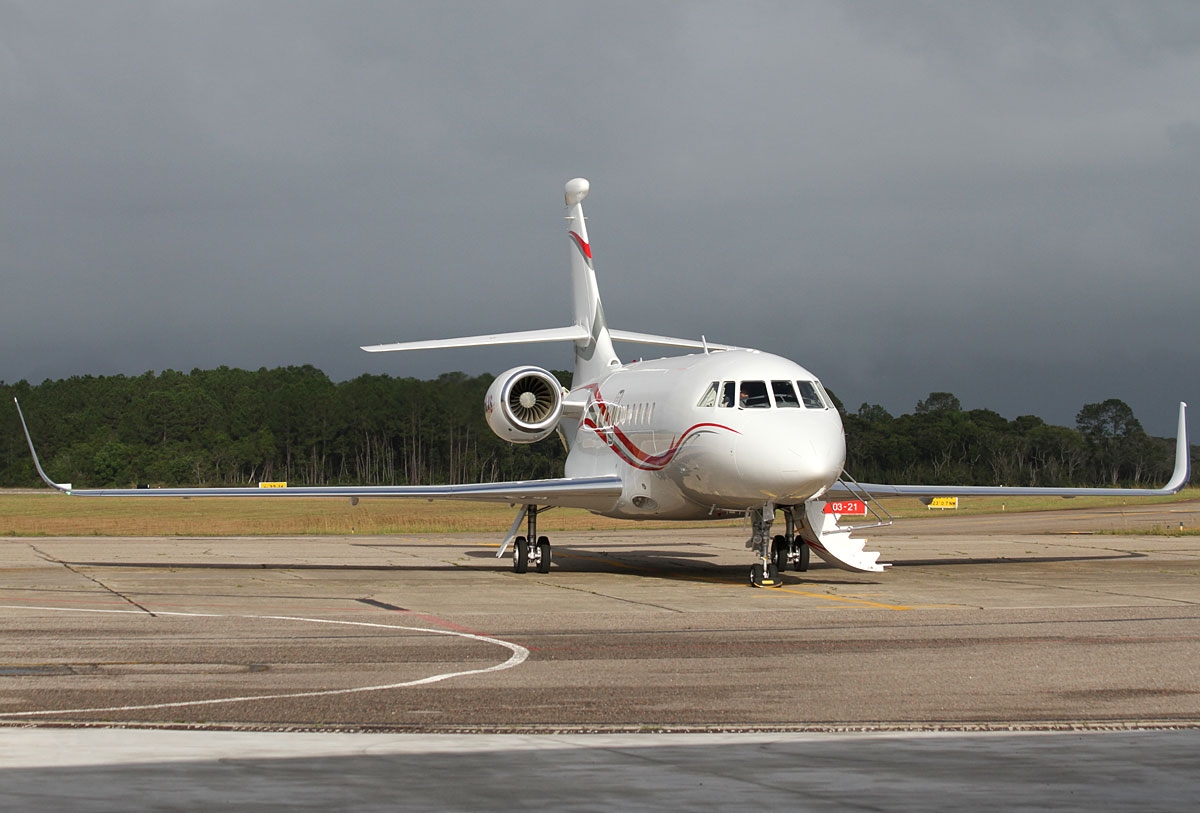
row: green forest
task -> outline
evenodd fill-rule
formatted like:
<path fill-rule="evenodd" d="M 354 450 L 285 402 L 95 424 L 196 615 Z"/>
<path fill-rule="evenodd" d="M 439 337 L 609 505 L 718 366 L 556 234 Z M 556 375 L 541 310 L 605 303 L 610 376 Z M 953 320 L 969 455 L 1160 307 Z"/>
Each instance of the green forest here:
<path fill-rule="evenodd" d="M 566 452 L 557 436 L 529 446 L 513 446 L 494 436 L 484 419 L 483 399 L 493 377 L 448 373 L 430 381 L 370 374 L 336 384 L 312 365 L 252 371 L 226 368 L 128 376 L 80 376 L 33 385 L 24 381 L 0 386 L 8 406 L 0 412 L 0 487 L 23 487 L 39 485 L 12 400 L 19 398 L 48 475 L 80 487 L 147 485 L 251 485 L 260 481 L 286 481 L 291 485 L 460 483 L 560 476 Z M 1009 420 L 987 409 L 964 410 L 952 394 L 934 392 L 910 413 L 894 417 L 878 405 L 864 404 L 851 413 L 838 401 L 847 432 L 848 472 L 860 481 L 992 485 L 1156 485 L 1168 479 L 1173 461 L 1173 440 L 1148 437 L 1128 405 L 1117 399 L 1082 406 L 1074 428 L 1053 426 L 1032 415 Z"/>

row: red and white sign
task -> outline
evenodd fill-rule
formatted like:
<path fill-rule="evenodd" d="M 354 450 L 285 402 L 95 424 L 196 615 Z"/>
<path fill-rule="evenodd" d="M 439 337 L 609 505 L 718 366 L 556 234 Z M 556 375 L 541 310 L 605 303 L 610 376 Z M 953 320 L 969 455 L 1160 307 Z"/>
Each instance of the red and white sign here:
<path fill-rule="evenodd" d="M 836 501 L 826 502 L 823 511 L 827 514 L 841 515 L 864 516 L 867 514 L 867 507 L 864 501 L 856 500 L 846 500 L 844 501 Z"/>

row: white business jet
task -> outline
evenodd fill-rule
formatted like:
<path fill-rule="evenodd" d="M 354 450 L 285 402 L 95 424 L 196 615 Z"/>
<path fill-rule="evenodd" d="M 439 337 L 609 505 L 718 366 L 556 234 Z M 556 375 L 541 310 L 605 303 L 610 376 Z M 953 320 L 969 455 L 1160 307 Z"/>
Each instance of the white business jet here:
<path fill-rule="evenodd" d="M 886 566 L 851 533 L 891 521 L 873 509 L 875 525 L 845 526 L 839 522 L 838 496 L 870 500 L 871 496 L 1014 495 L 1163 495 L 1176 493 L 1189 479 L 1189 461 L 1184 404 L 1180 403 L 1175 468 L 1169 483 L 1161 489 L 1033 488 L 859 484 L 844 474 L 845 436 L 839 415 L 817 377 L 791 360 L 752 349 L 609 329 L 601 304 L 582 204 L 589 191 L 589 181 L 577 177 L 565 185 L 574 305 L 574 323 L 564 327 L 449 339 L 366 346 L 363 350 L 379 352 L 558 341 L 573 343 L 575 360 L 571 389 L 565 389 L 549 371 L 533 366 L 518 366 L 499 375 L 487 392 L 484 406 L 489 426 L 502 438 L 514 443 L 534 443 L 557 432 L 569 450 L 562 479 L 438 486 L 238 488 L 78 489 L 49 480 L 29 443 L 39 475 L 53 488 L 78 496 L 407 497 L 505 502 L 521 507 L 497 556 L 503 556 L 511 544 L 515 572 L 549 572 L 552 552 L 548 538 L 537 534 L 538 511 L 553 507 L 574 507 L 621 519 L 692 520 L 749 517 L 753 532 L 748 545 L 757 553 L 749 579 L 754 586 L 779 586 L 786 567 L 807 570 L 810 549 L 834 566 L 858 572 L 882 572 Z M 614 340 L 692 349 L 688 355 L 622 364 L 613 348 Z M 777 511 L 783 513 L 784 534 L 771 535 Z"/>

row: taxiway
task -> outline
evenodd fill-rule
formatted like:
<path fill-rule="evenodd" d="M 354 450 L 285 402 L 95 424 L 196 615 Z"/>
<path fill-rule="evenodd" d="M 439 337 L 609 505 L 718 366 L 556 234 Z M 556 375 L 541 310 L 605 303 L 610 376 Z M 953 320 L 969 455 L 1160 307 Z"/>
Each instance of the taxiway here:
<path fill-rule="evenodd" d="M 746 758 L 811 742 L 812 732 L 876 731 L 902 739 L 812 746 L 832 754 L 843 748 L 934 749 L 941 739 L 914 746 L 913 732 L 1035 731 L 1076 738 L 1079 730 L 1113 730 L 1153 739 L 1137 744 L 1142 754 L 1194 752 L 1200 707 L 1200 546 L 1195 537 L 1145 533 L 1200 522 L 1200 503 L 904 521 L 875 532 L 871 540 L 894 565 L 886 574 L 852 574 L 817 564 L 807 573 L 787 573 L 784 588 L 756 590 L 746 585 L 749 556 L 736 529 L 556 534 L 552 573 L 517 575 L 495 557 L 495 540 L 469 536 L 207 539 L 13 538 L 0 541 L 0 749 L 26 753 L 19 739 L 62 730 L 21 726 L 137 726 L 211 729 L 170 736 L 223 736 L 248 730 L 508 735 L 628 735 L 643 732 L 758 732 Z M 1154 781 L 1163 792 L 1186 788 L 1197 761 L 1187 756 Z"/>

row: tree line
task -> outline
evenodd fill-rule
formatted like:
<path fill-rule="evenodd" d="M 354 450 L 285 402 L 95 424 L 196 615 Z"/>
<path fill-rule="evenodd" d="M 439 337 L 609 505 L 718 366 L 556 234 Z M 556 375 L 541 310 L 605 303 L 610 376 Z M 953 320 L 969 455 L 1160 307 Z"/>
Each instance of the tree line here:
<path fill-rule="evenodd" d="M 530 446 L 514 446 L 497 438 L 486 424 L 482 401 L 494 377 L 448 373 L 430 381 L 370 374 L 336 384 L 312 365 L 251 371 L 227 368 L 126 376 L 79 376 L 32 386 L 25 382 L 0 386 L 9 404 L 13 395 L 19 399 L 47 474 L 58 481 L 93 487 L 132 485 L 252 485 L 261 481 L 284 481 L 296 485 L 457 483 L 561 476 L 565 453 L 557 436 Z M 0 420 L 0 486 L 24 486 L 38 483 L 15 409 L 9 408 Z"/>
<path fill-rule="evenodd" d="M 950 393 L 936 392 L 918 403 L 913 413 L 894 417 L 879 405 L 863 404 L 856 413 L 843 415 L 847 438 L 847 469 L 856 479 L 873 482 L 1029 486 L 1121 485 L 1135 487 L 1166 483 L 1174 464 L 1174 440 L 1149 437 L 1128 405 L 1116 398 L 1083 406 L 1077 415 L 1075 429 L 1051 425 L 1030 414 L 1010 421 L 988 409 L 963 410 L 958 399 Z"/>
<path fill-rule="evenodd" d="M 261 481 L 285 481 L 295 485 L 464 483 L 561 476 L 566 452 L 557 436 L 521 447 L 499 440 L 486 425 L 482 400 L 494 377 L 448 373 L 430 381 L 370 374 L 336 384 L 312 365 L 250 371 L 226 368 L 128 376 L 80 376 L 34 385 L 24 382 L 0 386 L 6 404 L 19 397 L 48 475 L 81 487 L 148 485 L 251 485 Z M 865 404 L 851 414 L 838 402 L 847 431 L 848 471 L 861 481 L 1055 486 L 1060 485 L 1162 483 L 1170 475 L 1173 442 L 1149 437 L 1126 404 L 1116 399 L 1082 407 L 1074 429 L 1048 425 L 1036 416 L 1023 416 L 1011 421 L 987 409 L 965 410 L 951 393 L 933 393 L 909 414 L 893 416 L 878 405 Z M 0 409 L 0 487 L 24 487 L 38 484 L 15 409 Z M 570 374 L 555 372 L 564 383 Z"/>

